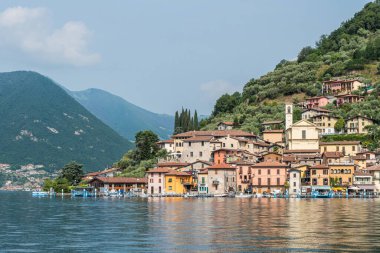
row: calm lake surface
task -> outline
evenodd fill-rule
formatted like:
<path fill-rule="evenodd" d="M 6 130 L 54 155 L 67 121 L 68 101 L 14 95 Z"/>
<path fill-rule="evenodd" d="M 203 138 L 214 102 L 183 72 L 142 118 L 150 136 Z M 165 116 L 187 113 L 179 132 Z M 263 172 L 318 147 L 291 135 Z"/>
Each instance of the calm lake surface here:
<path fill-rule="evenodd" d="M 166 198 L 146 199 L 89 198 L 85 199 L 65 197 L 47 198 L 33 198 L 28 192 L 0 192 L 0 252 L 264 252 L 349 252 L 356 251 L 371 252 L 380 251 L 380 199 L 311 199 L 307 200 L 219 198 L 197 199 Z"/>

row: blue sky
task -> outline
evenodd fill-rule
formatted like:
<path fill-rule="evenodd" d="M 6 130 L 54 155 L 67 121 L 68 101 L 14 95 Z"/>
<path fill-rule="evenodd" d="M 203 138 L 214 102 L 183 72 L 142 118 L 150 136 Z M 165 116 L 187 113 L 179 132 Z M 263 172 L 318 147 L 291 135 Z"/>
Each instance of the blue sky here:
<path fill-rule="evenodd" d="M 125 0 L 103 1 L 90 0 L 40 1 L 1 0 L 0 5 L 0 71 L 33 70 L 48 76 L 71 90 L 80 90 L 88 88 L 100 88 L 118 95 L 135 104 L 154 112 L 171 114 L 182 106 L 197 110 L 202 114 L 210 114 L 215 101 L 221 95 L 227 92 L 239 91 L 250 78 L 257 78 L 271 70 L 282 59 L 295 59 L 301 47 L 315 44 L 322 34 L 328 34 L 360 10 L 369 1 L 359 0 L 206 0 L 190 0 L 186 1 L 170 0 Z"/>

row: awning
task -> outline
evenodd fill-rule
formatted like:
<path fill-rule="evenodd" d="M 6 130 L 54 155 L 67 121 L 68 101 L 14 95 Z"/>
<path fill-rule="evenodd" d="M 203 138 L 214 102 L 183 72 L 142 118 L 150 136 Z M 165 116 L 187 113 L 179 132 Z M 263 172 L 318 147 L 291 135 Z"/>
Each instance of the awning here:
<path fill-rule="evenodd" d="M 331 190 L 330 186 L 312 186 L 312 189 L 315 190 Z"/>
<path fill-rule="evenodd" d="M 332 190 L 337 191 L 346 191 L 346 188 L 344 187 L 332 187 Z"/>
<path fill-rule="evenodd" d="M 376 190 L 376 189 L 375 185 L 359 185 L 358 187 L 363 190 Z"/>
<path fill-rule="evenodd" d="M 347 189 L 352 190 L 359 190 L 359 188 L 355 186 L 351 186 Z"/>

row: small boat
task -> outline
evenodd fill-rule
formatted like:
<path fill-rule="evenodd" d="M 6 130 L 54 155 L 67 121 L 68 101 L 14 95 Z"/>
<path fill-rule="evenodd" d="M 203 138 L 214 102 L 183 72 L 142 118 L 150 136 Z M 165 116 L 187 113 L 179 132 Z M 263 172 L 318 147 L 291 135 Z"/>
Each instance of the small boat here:
<path fill-rule="evenodd" d="M 227 193 L 224 193 L 220 194 L 214 194 L 214 197 L 226 197 L 229 195 Z"/>
<path fill-rule="evenodd" d="M 234 196 L 237 198 L 251 198 L 254 196 L 251 194 L 245 194 L 241 193 L 239 194 Z"/>
<path fill-rule="evenodd" d="M 43 191 L 33 191 L 32 194 L 33 197 L 44 197 L 49 196 L 49 192 Z"/>
<path fill-rule="evenodd" d="M 71 196 L 74 197 L 96 197 L 96 190 L 92 187 L 77 187 L 71 191 Z"/>

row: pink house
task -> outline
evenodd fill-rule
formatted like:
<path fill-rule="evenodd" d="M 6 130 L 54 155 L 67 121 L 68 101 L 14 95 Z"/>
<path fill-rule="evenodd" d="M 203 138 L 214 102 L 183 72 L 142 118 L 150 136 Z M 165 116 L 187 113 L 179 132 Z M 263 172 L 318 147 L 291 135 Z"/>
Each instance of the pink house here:
<path fill-rule="evenodd" d="M 251 166 L 253 175 L 252 176 L 252 184 L 253 192 L 261 193 L 265 192 L 270 193 L 274 191 L 280 191 L 284 192 L 285 190 L 284 186 L 287 179 L 287 173 L 288 165 L 279 162 L 273 161 L 265 161 L 267 162 L 262 162 Z"/>
<path fill-rule="evenodd" d="M 317 108 L 321 107 L 326 106 L 329 102 L 328 98 L 323 96 L 317 96 L 319 97 L 314 97 L 306 99 L 306 108 L 310 109 L 311 108 Z"/>
<path fill-rule="evenodd" d="M 165 174 L 171 172 L 175 171 L 174 170 L 170 168 L 166 168 L 161 167 L 153 169 L 152 169 L 146 172 L 147 173 L 148 181 L 148 194 L 161 194 L 165 193 Z"/>

